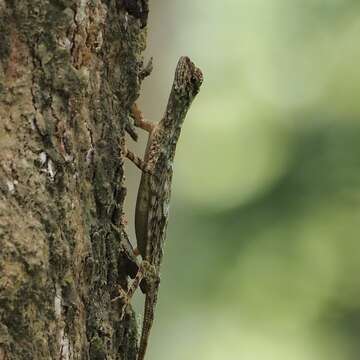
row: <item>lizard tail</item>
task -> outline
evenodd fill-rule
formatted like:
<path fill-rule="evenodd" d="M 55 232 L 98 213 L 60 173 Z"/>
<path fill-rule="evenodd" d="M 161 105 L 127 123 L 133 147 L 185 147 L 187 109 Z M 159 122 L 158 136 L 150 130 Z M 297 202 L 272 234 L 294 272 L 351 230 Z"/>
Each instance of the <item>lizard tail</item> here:
<path fill-rule="evenodd" d="M 157 299 L 157 294 L 155 293 L 150 295 L 150 294 L 146 295 L 145 302 L 143 319 L 143 323 L 141 336 L 138 353 L 137 360 L 143 360 L 145 356 L 146 351 L 149 337 L 154 318 L 154 312 Z"/>

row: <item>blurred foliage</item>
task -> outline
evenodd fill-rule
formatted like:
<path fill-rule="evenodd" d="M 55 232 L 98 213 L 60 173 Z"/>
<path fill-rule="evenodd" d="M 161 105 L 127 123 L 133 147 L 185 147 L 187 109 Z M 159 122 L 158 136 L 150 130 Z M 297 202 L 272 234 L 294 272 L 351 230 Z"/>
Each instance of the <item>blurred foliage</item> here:
<path fill-rule="evenodd" d="M 175 164 L 173 196 L 157 318 L 151 340 L 148 359 L 240 359 L 357 360 L 360 356 L 359 226 L 360 220 L 360 69 L 360 48 L 356 45 L 360 35 L 360 2 L 341 0 L 242 0 L 216 1 L 184 0 L 180 2 L 153 1 L 149 24 L 149 56 L 155 56 L 155 71 L 143 86 L 142 107 L 153 118 L 161 116 L 172 79 L 173 69 L 179 55 L 187 54 L 203 69 L 205 78 L 203 87 L 185 122 Z M 128 212 L 131 217 L 138 173 L 129 169 L 129 183 L 134 185 L 128 200 Z"/>

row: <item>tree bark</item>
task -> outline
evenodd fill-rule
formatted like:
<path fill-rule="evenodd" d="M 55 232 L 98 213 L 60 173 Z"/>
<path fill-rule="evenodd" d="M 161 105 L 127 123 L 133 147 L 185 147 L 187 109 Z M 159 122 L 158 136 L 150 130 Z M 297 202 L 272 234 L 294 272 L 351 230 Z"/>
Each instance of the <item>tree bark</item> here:
<path fill-rule="evenodd" d="M 138 333 L 134 314 L 130 308 L 121 319 L 121 301 L 111 302 L 118 294 L 118 286 L 127 287 L 127 275 L 136 273 L 136 265 L 127 250 L 129 246 L 123 223 L 123 203 L 125 195 L 123 161 L 119 145 L 124 141 L 124 128 L 129 115 L 129 109 L 139 94 L 143 63 L 142 52 L 145 48 L 146 34 L 147 0 L 31 0 L 0 0 L 0 248 L 0 360 L 9 359 L 135 359 Z"/>

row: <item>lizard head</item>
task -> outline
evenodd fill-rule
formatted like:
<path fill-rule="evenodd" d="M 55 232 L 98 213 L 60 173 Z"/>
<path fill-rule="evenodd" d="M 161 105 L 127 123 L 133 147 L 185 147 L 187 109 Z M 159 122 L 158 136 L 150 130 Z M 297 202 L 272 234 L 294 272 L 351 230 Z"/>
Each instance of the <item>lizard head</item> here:
<path fill-rule="evenodd" d="M 203 80 L 203 76 L 201 70 L 195 66 L 193 62 L 188 57 L 184 56 L 179 59 L 175 72 L 174 80 L 165 115 L 161 121 L 160 126 L 166 134 L 166 141 L 170 141 L 170 146 L 175 147 L 180 134 L 182 124 L 185 118 L 187 112 L 192 102 L 199 91 Z"/>
<path fill-rule="evenodd" d="M 181 97 L 188 97 L 189 101 L 191 102 L 198 92 L 203 81 L 203 76 L 201 70 L 195 66 L 193 62 L 186 56 L 182 56 L 179 60 L 176 69 L 175 73 L 174 86 L 174 91 Z"/>

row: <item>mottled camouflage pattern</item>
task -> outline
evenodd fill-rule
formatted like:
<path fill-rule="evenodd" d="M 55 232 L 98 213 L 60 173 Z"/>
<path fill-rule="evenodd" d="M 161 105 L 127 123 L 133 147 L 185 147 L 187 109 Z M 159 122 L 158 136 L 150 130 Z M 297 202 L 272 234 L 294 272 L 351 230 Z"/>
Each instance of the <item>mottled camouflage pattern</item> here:
<path fill-rule="evenodd" d="M 181 57 L 178 62 L 172 88 L 164 116 L 160 122 L 156 124 L 150 133 L 144 160 L 149 171 L 142 173 L 137 199 L 135 223 L 138 249 L 144 261 L 143 268 L 148 286 L 146 296 L 143 325 L 138 356 L 138 360 L 142 360 L 144 358 L 150 331 L 153 321 L 158 289 L 160 281 L 160 266 L 163 254 L 163 247 L 166 235 L 173 169 L 173 162 L 177 143 L 186 114 L 194 98 L 199 91 L 203 78 L 201 71 L 192 63 L 188 57 Z"/>

